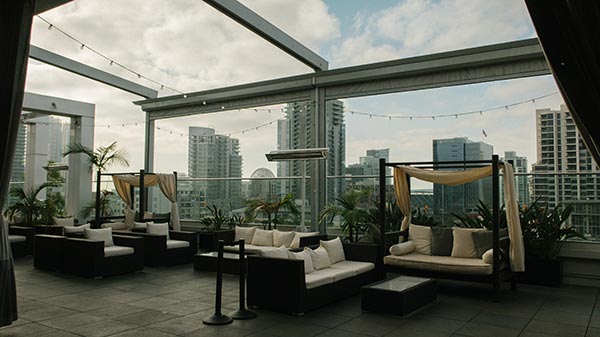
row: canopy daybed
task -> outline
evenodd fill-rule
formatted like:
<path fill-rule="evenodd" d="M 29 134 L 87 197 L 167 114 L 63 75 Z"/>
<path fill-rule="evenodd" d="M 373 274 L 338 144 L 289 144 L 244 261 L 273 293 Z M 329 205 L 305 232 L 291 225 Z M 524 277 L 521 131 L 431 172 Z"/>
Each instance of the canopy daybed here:
<path fill-rule="evenodd" d="M 499 298 L 500 287 L 503 280 L 511 280 L 511 289 L 516 289 L 516 278 L 514 272 L 524 271 L 524 250 L 512 164 L 499 161 L 498 155 L 493 155 L 491 160 L 434 162 L 386 162 L 384 158 L 380 160 L 380 191 L 379 200 L 381 253 L 386 271 L 427 277 L 489 282 L 493 284 L 495 299 Z M 492 212 L 491 235 L 492 245 L 486 260 L 476 257 L 468 258 L 452 256 L 429 256 L 410 251 L 402 251 L 407 245 L 402 246 L 401 242 L 407 242 L 410 236 L 411 220 L 410 177 L 439 184 L 454 186 L 469 183 L 488 176 L 492 176 Z M 394 168 L 394 190 L 397 204 L 404 215 L 400 232 L 386 233 L 385 227 L 386 191 L 386 167 Z M 508 228 L 501 231 L 499 227 L 500 206 L 499 193 L 500 187 L 499 174 L 501 168 L 504 176 L 503 181 L 506 213 Z M 400 243 L 399 249 L 391 253 L 385 243 L 393 234 Z M 453 227 L 453 240 L 458 239 Z"/>
<path fill-rule="evenodd" d="M 134 187 L 140 188 L 139 193 L 139 206 L 135 221 L 145 221 L 144 213 L 146 210 L 146 204 L 145 187 L 158 186 L 163 194 L 171 203 L 171 209 L 168 220 L 173 230 L 180 231 L 180 223 L 177 202 L 177 172 L 171 174 L 153 173 L 145 172 L 143 169 L 138 172 L 132 173 L 103 173 L 98 171 L 97 175 L 96 198 L 96 209 L 95 222 L 98 226 L 102 221 L 100 213 L 100 199 L 101 189 L 100 184 L 102 176 L 111 176 L 117 193 L 125 203 L 128 209 L 133 209 L 134 193 Z"/>

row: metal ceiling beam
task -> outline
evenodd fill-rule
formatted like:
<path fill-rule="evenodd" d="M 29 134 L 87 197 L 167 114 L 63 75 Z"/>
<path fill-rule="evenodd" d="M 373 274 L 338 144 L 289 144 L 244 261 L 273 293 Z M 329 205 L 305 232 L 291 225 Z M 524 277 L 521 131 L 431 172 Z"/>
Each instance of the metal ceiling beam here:
<path fill-rule="evenodd" d="M 317 54 L 284 32 L 280 29 L 251 10 L 235 0 L 203 0 L 208 4 L 232 19 L 297 59 L 317 71 L 328 70 L 328 62 Z"/>
<path fill-rule="evenodd" d="M 35 15 L 36 15 L 44 12 L 72 1 L 73 0 L 37 0 L 35 4 L 34 16 Z"/>
<path fill-rule="evenodd" d="M 326 100 L 365 96 L 485 82 L 551 74 L 541 47 L 537 39 L 524 40 L 415 57 L 332 70 L 217 89 L 134 102 L 147 112 L 152 120 L 185 116 L 227 110 L 232 110 L 307 100 L 311 98 L 311 91 L 317 88 L 323 89 Z"/>
<path fill-rule="evenodd" d="M 152 89 L 92 67 L 41 48 L 31 45 L 30 50 L 29 57 L 39 61 L 85 77 L 108 85 L 145 98 L 154 98 L 158 97 L 158 91 Z"/>

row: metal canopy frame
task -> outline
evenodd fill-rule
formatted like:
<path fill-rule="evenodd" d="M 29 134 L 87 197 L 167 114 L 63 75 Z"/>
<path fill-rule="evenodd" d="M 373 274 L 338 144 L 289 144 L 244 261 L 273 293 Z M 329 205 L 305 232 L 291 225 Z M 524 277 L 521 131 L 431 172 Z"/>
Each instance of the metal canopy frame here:
<path fill-rule="evenodd" d="M 328 62 L 320 56 L 312 51 L 265 19 L 260 16 L 237 1 L 227 0 L 203 0 L 208 4 L 248 29 L 255 33 L 282 50 L 317 71 L 328 70 Z"/>
<path fill-rule="evenodd" d="M 153 169 L 154 143 L 154 122 L 157 120 L 201 114 L 234 110 L 301 101 L 308 101 L 313 118 L 314 138 L 306 147 L 317 148 L 326 148 L 325 104 L 327 100 L 385 94 L 520 78 L 552 74 L 537 38 L 529 39 L 376 63 L 356 66 L 234 86 L 133 102 L 146 112 L 145 168 L 149 170 Z M 322 161 L 311 161 L 313 177 L 310 182 L 311 222 L 318 223 L 318 212 L 326 206 L 326 163 Z"/>

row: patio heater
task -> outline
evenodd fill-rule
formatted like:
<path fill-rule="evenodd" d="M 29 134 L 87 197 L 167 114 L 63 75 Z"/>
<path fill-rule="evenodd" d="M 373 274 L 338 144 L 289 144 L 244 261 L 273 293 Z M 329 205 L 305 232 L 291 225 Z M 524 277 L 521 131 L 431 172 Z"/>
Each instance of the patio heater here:
<path fill-rule="evenodd" d="M 305 224 L 305 211 L 306 167 L 307 160 L 312 160 L 326 159 L 329 152 L 329 148 L 308 148 L 306 149 L 276 150 L 266 154 L 267 160 L 271 162 L 276 161 L 283 161 L 302 160 L 301 171 L 301 198 L 302 202 L 301 207 L 301 224 L 300 228 L 304 228 Z"/>

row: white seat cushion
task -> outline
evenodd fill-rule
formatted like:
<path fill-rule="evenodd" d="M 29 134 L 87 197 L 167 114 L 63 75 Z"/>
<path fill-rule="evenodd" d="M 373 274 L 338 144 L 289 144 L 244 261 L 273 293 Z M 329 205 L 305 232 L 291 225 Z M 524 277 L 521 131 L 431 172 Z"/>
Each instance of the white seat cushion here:
<path fill-rule="evenodd" d="M 190 242 L 181 240 L 176 240 L 168 239 L 166 242 L 167 249 L 184 248 L 190 247 Z"/>
<path fill-rule="evenodd" d="M 244 249 L 245 249 L 245 253 L 254 254 L 258 254 L 260 255 L 261 253 L 266 251 L 279 249 L 278 247 L 266 246 L 257 246 L 249 244 L 245 244 Z M 226 246 L 224 247 L 224 251 L 231 252 L 235 252 L 235 253 L 239 252 L 239 245 L 234 245 L 236 246 Z"/>
<path fill-rule="evenodd" d="M 311 274 L 327 276 L 328 277 L 333 277 L 333 282 L 336 282 L 347 278 L 354 277 L 355 275 L 354 271 L 350 270 L 333 268 L 325 268 L 320 270 L 316 270 L 312 273 Z"/>
<path fill-rule="evenodd" d="M 323 273 L 319 274 L 313 273 L 309 273 L 311 274 L 305 274 L 305 279 L 306 289 L 310 289 L 321 286 L 326 284 L 330 284 L 334 282 L 334 277 L 331 273 L 331 275 Z"/>
<path fill-rule="evenodd" d="M 492 265 L 485 263 L 481 258 L 463 258 L 447 256 L 433 256 L 421 254 L 415 252 L 400 256 L 388 255 L 384 257 L 384 265 L 396 266 L 420 270 L 437 271 L 450 272 L 458 274 L 475 275 L 490 275 L 493 271 Z"/>
<path fill-rule="evenodd" d="M 352 271 L 356 275 L 360 274 L 365 273 L 375 268 L 374 264 L 369 262 L 353 261 L 345 260 L 331 265 L 331 269 L 339 269 Z"/>
<path fill-rule="evenodd" d="M 134 248 L 125 246 L 119 246 L 114 245 L 110 246 L 104 247 L 104 256 L 107 257 L 111 257 L 129 255 L 134 254 L 135 251 Z"/>
<path fill-rule="evenodd" d="M 9 242 L 12 243 L 22 242 L 26 241 L 27 238 L 25 236 L 17 235 L 9 235 Z"/>

